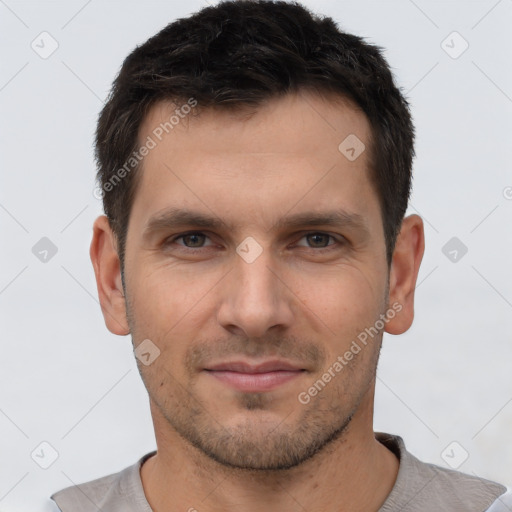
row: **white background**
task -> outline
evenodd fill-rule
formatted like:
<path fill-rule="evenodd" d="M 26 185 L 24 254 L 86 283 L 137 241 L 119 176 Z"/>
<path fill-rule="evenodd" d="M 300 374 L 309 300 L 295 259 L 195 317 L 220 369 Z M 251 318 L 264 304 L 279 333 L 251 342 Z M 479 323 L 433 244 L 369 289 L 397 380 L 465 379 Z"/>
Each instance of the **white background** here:
<path fill-rule="evenodd" d="M 0 372 L 0 511 L 43 511 L 49 495 L 58 489 L 121 470 L 155 447 L 147 396 L 136 367 L 129 337 L 116 337 L 105 330 L 88 253 L 94 217 L 102 213 L 100 202 L 93 196 L 95 168 L 92 147 L 96 119 L 114 77 L 127 53 L 170 22 L 207 5 L 200 1 L 26 1 L 0 0 L 0 98 L 1 162 L 0 217 L 2 240 L 0 273 L 1 343 Z M 512 121 L 512 0 L 450 1 L 308 1 L 304 3 L 314 11 L 332 16 L 343 28 L 385 48 L 385 53 L 401 87 L 410 99 L 417 131 L 417 156 L 414 166 L 414 190 L 409 213 L 420 212 L 426 224 L 426 251 L 417 287 L 415 324 L 406 334 L 398 337 L 386 335 L 378 375 L 375 430 L 402 435 L 409 450 L 423 460 L 446 466 L 442 453 L 448 445 L 451 464 L 470 454 L 459 470 L 512 484 L 512 199 Z M 42 59 L 30 46 L 42 31 L 48 31 L 60 46 L 48 59 Z M 58 459 L 45 471 L 29 455 L 44 440 L 58 451 Z M 455 60 L 440 45 L 455 30 L 469 43 L 469 48 Z M 31 248 L 44 236 L 57 245 L 58 253 L 45 264 L 35 257 Z M 455 236 L 469 248 L 466 255 L 454 263 L 443 254 L 442 247 Z M 461 39 L 452 35 L 446 40 L 453 54 L 463 48 Z"/>

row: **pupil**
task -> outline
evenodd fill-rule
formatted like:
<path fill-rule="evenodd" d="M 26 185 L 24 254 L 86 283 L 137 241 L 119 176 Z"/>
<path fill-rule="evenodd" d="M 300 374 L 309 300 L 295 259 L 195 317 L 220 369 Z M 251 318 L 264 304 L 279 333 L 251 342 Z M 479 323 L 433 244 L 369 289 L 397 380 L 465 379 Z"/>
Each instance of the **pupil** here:
<path fill-rule="evenodd" d="M 308 235 L 312 238 L 316 238 L 317 240 L 317 241 L 312 244 L 315 245 L 318 241 L 318 236 L 320 239 L 324 238 L 324 243 L 325 241 L 326 235 L 322 234 L 314 234 L 312 235 Z"/>
<path fill-rule="evenodd" d="M 192 238 L 192 239 L 202 236 L 198 234 L 190 234 L 185 237 L 185 240 Z M 193 242 L 195 241 L 192 241 L 192 245 L 197 245 Z M 186 245 L 191 245 L 187 243 L 186 241 Z M 197 240 L 196 241 L 197 243 Z"/>

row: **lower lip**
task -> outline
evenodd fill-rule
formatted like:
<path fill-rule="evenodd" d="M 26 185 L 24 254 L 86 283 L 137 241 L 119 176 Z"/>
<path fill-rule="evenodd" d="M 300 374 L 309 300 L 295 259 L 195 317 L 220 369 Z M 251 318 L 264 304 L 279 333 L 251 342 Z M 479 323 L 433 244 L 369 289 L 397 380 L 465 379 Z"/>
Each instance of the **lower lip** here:
<path fill-rule="evenodd" d="M 302 370 L 292 371 L 275 371 L 264 373 L 245 373 L 230 371 L 214 371 L 210 370 L 208 373 L 222 382 L 243 392 L 262 392 L 274 389 L 294 379 L 302 374 Z"/>

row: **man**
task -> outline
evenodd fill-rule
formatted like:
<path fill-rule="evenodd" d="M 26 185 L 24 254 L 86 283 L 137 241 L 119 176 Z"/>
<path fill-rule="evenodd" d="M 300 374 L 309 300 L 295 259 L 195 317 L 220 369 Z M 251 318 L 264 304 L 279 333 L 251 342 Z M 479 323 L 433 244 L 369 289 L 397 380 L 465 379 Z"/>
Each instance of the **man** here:
<path fill-rule="evenodd" d="M 407 451 L 401 437 L 373 432 L 373 407 L 376 371 L 383 332 L 400 335 L 412 325 L 415 285 L 424 249 L 423 221 L 416 214 L 404 218 L 410 192 L 414 134 L 408 106 L 379 50 L 357 37 L 341 32 L 330 18 L 318 18 L 299 5 L 284 2 L 226 1 L 171 24 L 127 57 L 99 119 L 95 148 L 106 216 L 96 219 L 90 251 L 106 326 L 117 335 L 131 334 L 140 373 L 149 395 L 158 449 L 119 473 L 60 491 L 51 496 L 63 512 L 108 511 L 337 511 L 496 511 L 507 499 L 504 485 L 421 462 Z"/>

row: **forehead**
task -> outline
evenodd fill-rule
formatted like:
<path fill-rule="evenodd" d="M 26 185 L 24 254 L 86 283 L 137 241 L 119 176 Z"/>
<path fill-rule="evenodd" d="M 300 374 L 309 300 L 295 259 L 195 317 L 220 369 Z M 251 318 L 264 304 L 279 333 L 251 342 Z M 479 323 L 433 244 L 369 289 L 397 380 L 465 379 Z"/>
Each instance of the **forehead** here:
<path fill-rule="evenodd" d="M 152 136 L 159 146 L 179 145 L 195 151 L 212 152 L 249 153 L 253 154 L 260 153 L 307 155 L 314 151 L 321 149 L 322 153 L 315 156 L 329 158 L 339 158 L 339 143 L 352 134 L 368 143 L 371 132 L 367 116 L 348 99 L 332 94 L 322 96 L 306 91 L 299 92 L 269 99 L 256 107 L 242 106 L 236 108 L 230 107 L 189 108 L 192 99 L 175 103 L 160 101 L 151 108 L 143 121 L 139 130 L 139 137 L 141 144 L 147 135 Z M 151 152 L 144 162 L 151 162 Z"/>
<path fill-rule="evenodd" d="M 332 211 L 336 207 L 363 217 L 370 215 L 378 202 L 369 181 L 369 160 L 370 128 L 367 117 L 346 100 L 322 97 L 302 92 L 270 100 L 256 109 L 249 116 L 247 111 L 231 111 L 212 108 L 199 110 L 199 115 L 177 103 L 158 102 L 149 112 L 139 130 L 139 142 L 153 140 L 154 146 L 145 156 L 132 210 L 132 221 L 142 229 L 151 217 L 169 207 L 192 209 L 230 219 L 231 223 L 260 220 L 274 225 L 285 212 L 315 211 L 324 207 Z"/>

